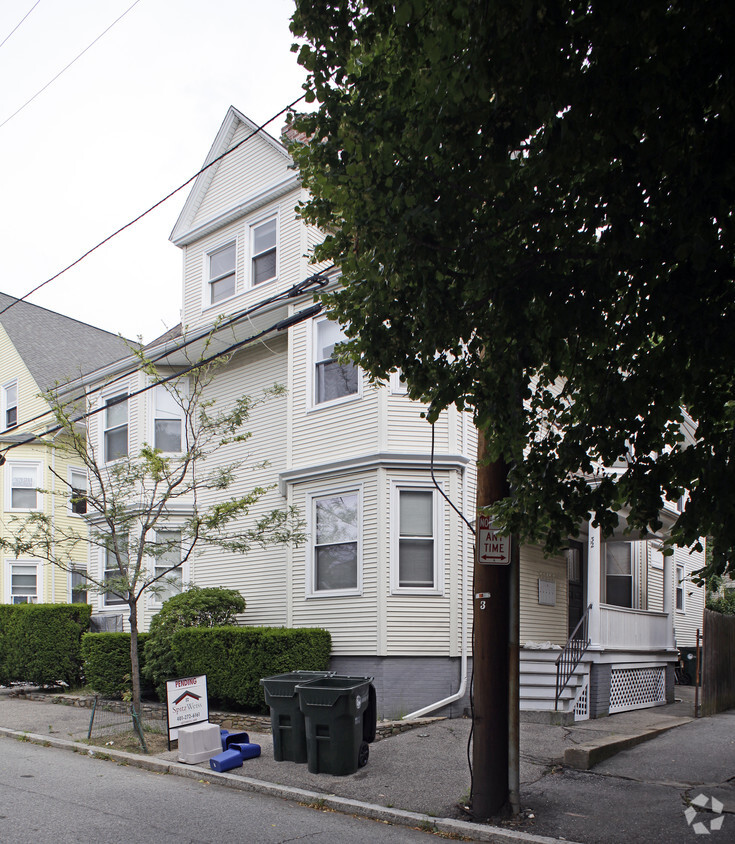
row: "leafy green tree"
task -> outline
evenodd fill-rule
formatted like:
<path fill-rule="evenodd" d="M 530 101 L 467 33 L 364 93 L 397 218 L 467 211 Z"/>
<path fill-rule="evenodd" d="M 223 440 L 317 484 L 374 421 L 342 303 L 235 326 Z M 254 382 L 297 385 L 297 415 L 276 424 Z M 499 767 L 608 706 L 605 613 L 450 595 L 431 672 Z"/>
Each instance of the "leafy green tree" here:
<path fill-rule="evenodd" d="M 134 350 L 140 370 L 155 384 L 161 384 L 168 392 L 171 404 L 178 407 L 181 427 L 164 433 L 178 439 L 166 453 L 144 442 L 138 453 L 121 453 L 109 463 L 82 421 L 94 420 L 95 396 L 80 402 L 78 393 L 50 391 L 44 396 L 55 418 L 53 449 L 86 468 L 90 484 L 83 497 L 87 530 L 55 521 L 45 511 L 12 518 L 1 545 L 18 557 L 34 556 L 86 579 L 89 590 L 113 600 L 128 610 L 133 706 L 140 713 L 141 688 L 138 650 L 139 602 L 145 593 L 161 596 L 182 585 L 182 568 L 203 546 L 246 555 L 253 546 L 303 541 L 303 522 L 296 508 L 278 508 L 255 515 L 252 511 L 273 486 L 254 486 L 244 494 L 234 488 L 249 471 L 261 466 L 247 445 L 251 435 L 246 428 L 252 410 L 284 390 L 278 384 L 256 397 L 241 395 L 227 409 L 219 410 L 207 391 L 218 369 L 225 364 L 227 358 L 211 356 L 211 334 L 200 357 L 174 372 L 161 370 L 140 351 Z M 67 478 L 49 467 L 57 488 L 41 491 L 79 503 L 79 495 Z M 103 570 L 79 568 L 79 549 L 84 547 L 107 560 Z"/>
<path fill-rule="evenodd" d="M 171 644 L 175 632 L 185 627 L 202 627 L 209 628 L 234 624 L 237 614 L 244 612 L 247 603 L 238 591 L 219 587 L 193 588 L 168 598 L 151 622 L 144 649 L 145 655 L 144 674 L 155 686 L 159 699 L 166 701 L 166 681 L 176 675 L 177 667 Z"/>
<path fill-rule="evenodd" d="M 735 7 L 725 0 L 597 0 L 519 3 L 508 0 L 297 0 L 292 25 L 300 62 L 308 71 L 307 95 L 319 108 L 295 122 L 308 141 L 292 148 L 310 197 L 301 208 L 304 218 L 328 233 L 315 255 L 340 266 L 343 284 L 326 301 L 346 328 L 353 357 L 377 380 L 400 367 L 412 397 L 430 403 L 430 419 L 450 404 L 471 410 L 487 441 L 486 460 L 504 459 L 509 468 L 510 495 L 494 508 L 506 530 L 556 550 L 591 514 L 609 535 L 624 507 L 631 530 L 657 530 L 664 498 L 676 501 L 688 489 L 688 500 L 671 533 L 671 541 L 685 546 L 714 535 L 712 571 L 735 571 L 735 284 L 733 280 L 735 168 L 732 163 L 735 113 Z"/>

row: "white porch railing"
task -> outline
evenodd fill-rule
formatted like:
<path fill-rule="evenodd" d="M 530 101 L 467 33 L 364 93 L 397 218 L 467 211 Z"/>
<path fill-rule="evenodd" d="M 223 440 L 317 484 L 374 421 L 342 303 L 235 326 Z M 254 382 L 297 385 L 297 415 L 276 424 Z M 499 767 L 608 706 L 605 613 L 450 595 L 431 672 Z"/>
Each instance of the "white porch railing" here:
<path fill-rule="evenodd" d="M 666 648 L 672 645 L 671 623 L 667 614 L 662 612 L 638 610 L 602 604 L 599 609 L 600 615 L 600 644 L 604 647 L 630 649 L 636 650 L 641 649 Z"/>

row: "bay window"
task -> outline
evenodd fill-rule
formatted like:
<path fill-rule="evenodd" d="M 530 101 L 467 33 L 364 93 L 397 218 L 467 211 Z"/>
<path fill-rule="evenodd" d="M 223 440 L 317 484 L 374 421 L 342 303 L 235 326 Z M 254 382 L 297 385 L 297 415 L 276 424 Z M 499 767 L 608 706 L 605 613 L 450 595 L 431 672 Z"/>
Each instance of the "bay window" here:
<path fill-rule="evenodd" d="M 361 516 L 360 495 L 358 489 L 312 498 L 312 589 L 313 593 L 330 592 L 356 592 L 360 585 L 360 560 Z"/>

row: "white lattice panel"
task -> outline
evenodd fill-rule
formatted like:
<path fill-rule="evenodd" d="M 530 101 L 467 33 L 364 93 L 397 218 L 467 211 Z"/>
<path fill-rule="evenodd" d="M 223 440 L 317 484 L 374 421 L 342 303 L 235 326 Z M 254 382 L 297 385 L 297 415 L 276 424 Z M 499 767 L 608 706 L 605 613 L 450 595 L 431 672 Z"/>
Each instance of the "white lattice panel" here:
<path fill-rule="evenodd" d="M 576 721 L 589 719 L 589 676 L 587 676 L 584 681 L 577 695 L 574 706 L 574 717 Z"/>
<path fill-rule="evenodd" d="M 619 712 L 665 702 L 665 667 L 655 667 L 653 668 L 638 668 L 612 669 L 609 713 Z"/>

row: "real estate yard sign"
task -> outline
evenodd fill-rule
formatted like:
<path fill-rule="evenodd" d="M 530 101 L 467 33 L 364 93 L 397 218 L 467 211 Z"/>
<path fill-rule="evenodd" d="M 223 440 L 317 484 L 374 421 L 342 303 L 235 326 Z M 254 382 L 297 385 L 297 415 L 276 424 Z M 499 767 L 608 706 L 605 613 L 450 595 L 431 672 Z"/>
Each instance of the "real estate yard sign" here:
<path fill-rule="evenodd" d="M 169 743 L 178 738 L 178 728 L 208 721 L 208 711 L 207 678 L 205 674 L 200 676 L 170 680 L 166 683 L 168 738 Z"/>

